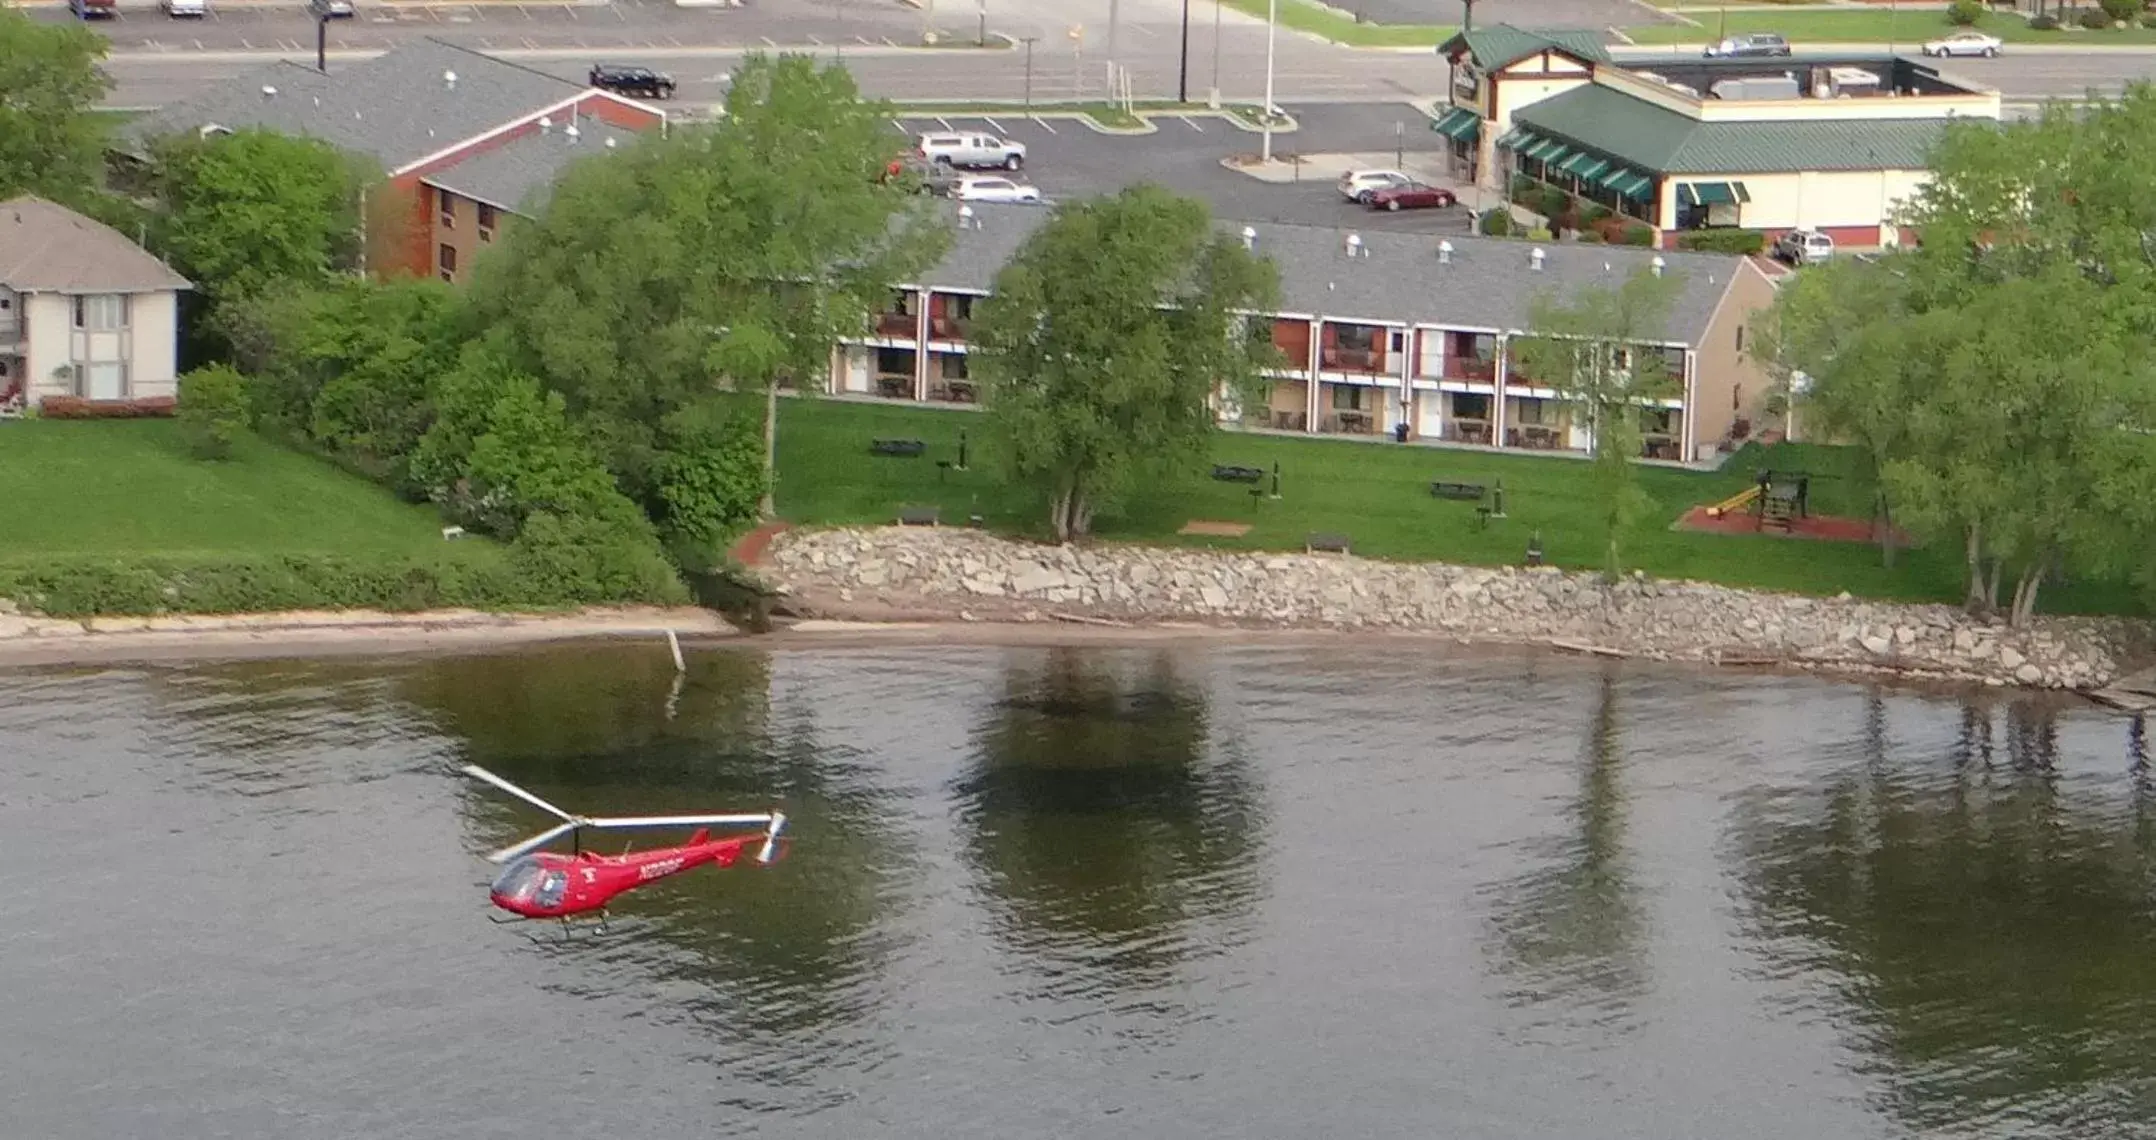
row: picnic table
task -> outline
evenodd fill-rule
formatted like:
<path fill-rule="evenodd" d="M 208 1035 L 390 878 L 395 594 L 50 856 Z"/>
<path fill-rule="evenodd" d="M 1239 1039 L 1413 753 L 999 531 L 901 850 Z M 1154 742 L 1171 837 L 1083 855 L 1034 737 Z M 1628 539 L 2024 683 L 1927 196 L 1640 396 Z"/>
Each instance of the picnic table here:
<path fill-rule="evenodd" d="M 905 457 L 917 457 L 925 453 L 926 445 L 924 441 L 916 439 L 874 439 L 871 446 L 872 454 L 880 456 Z"/>
<path fill-rule="evenodd" d="M 1430 484 L 1432 496 L 1440 498 L 1463 501 L 1480 501 L 1486 494 L 1486 486 L 1479 483 L 1467 483 L 1444 481 L 1435 481 Z"/>

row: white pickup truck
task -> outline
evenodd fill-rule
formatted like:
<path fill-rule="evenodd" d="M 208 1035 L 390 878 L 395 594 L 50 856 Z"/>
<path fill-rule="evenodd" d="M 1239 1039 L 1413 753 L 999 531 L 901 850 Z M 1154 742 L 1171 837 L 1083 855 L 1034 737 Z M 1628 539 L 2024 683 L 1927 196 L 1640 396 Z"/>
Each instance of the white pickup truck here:
<path fill-rule="evenodd" d="M 1026 145 L 987 134 L 965 133 L 933 133 L 920 136 L 917 146 L 919 154 L 931 164 L 968 168 L 999 168 L 1015 172 L 1025 164 Z"/>

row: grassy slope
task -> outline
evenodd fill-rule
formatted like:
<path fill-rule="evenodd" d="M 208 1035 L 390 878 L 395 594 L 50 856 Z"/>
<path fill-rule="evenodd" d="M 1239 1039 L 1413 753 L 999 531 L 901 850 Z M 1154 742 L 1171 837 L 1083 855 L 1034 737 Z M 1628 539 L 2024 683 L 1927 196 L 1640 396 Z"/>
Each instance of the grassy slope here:
<path fill-rule="evenodd" d="M 1599 564 L 1584 464 L 1576 460 L 1397 445 L 1228 433 L 1214 447 L 1218 463 L 1281 469 L 1283 499 L 1253 501 L 1247 485 L 1216 482 L 1201 474 L 1161 482 L 1136 495 L 1119 516 L 1102 518 L 1096 528 L 1103 539 L 1254 549 L 1300 549 L 1311 531 L 1348 533 L 1359 555 L 1493 565 L 1520 562 L 1530 534 L 1539 530 L 1550 561 L 1580 568 Z M 1005 484 L 983 446 L 985 419 L 973 413 L 827 401 L 789 401 L 783 409 L 779 447 L 779 513 L 793 521 L 815 524 L 889 524 L 902 506 L 940 506 L 947 524 L 977 513 L 995 530 L 1037 535 L 1044 512 L 1031 494 Z M 1958 550 L 1907 551 L 1897 569 L 1886 570 L 1874 547 L 1769 537 L 1704 535 L 1668 529 L 1685 509 L 1742 491 L 1760 465 L 1814 472 L 1814 511 L 1860 517 L 1867 513 L 1869 486 L 1851 470 L 1852 454 L 1839 449 L 1784 444 L 1769 454 L 1750 448 L 1713 474 L 1643 467 L 1640 480 L 1657 505 L 1627 539 L 1627 562 L 1656 575 L 1827 595 L 1846 589 L 1861 596 L 1955 602 L 1960 596 Z M 1477 529 L 1474 504 L 1433 499 L 1427 484 L 1437 480 L 1505 484 L 1508 519 Z M 2127 592 L 2091 583 L 2046 593 L 2047 611 L 2114 611 L 2135 606 Z M 1191 519 L 1248 522 L 1253 529 L 1241 539 L 1188 538 L 1174 532 Z M 867 447 L 873 438 L 919 438 L 929 443 L 928 455 L 917 459 L 871 458 Z M 960 430 L 971 435 L 969 471 L 938 472 L 937 460 L 955 460 Z"/>
<path fill-rule="evenodd" d="M 1456 29 L 1449 26 L 1421 25 L 1392 25 L 1357 23 L 1352 17 L 1303 0 L 1276 0 L 1278 25 L 1311 33 L 1338 43 L 1372 47 L 1398 47 L 1433 46 L 1450 37 Z M 1262 20 L 1268 17 L 1269 0 L 1224 0 L 1228 7 Z"/>
<path fill-rule="evenodd" d="M 444 543 L 434 510 L 399 502 L 389 491 L 313 458 L 254 439 L 242 440 L 233 459 L 218 464 L 197 460 L 187 453 L 175 421 L 165 420 L 99 421 L 30 420 L 0 423 L 0 522 L 0 559 L 39 555 L 266 555 L 300 553 L 499 558 L 500 548 L 484 540 Z"/>

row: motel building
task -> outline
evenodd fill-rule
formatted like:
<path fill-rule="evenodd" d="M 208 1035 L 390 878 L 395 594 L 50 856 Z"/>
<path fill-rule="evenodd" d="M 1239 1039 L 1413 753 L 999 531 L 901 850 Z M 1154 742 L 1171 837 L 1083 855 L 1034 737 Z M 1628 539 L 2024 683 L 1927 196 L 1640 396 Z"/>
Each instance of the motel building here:
<path fill-rule="evenodd" d="M 1775 284 L 1749 257 L 1610 246 L 1222 222 L 1254 251 L 1272 258 L 1282 275 L 1280 312 L 1246 315 L 1250 335 L 1268 339 L 1279 353 L 1263 404 L 1242 407 L 1222 394 L 1221 420 L 1253 430 L 1581 454 L 1592 446 L 1592 432 L 1557 391 L 1525 370 L 1515 350 L 1539 298 L 1566 298 L 1580 285 L 1615 286 L 1637 271 L 1678 278 L 1668 323 L 1617 352 L 1616 364 L 1653 379 L 1653 398 L 1641 401 L 1642 459 L 1707 464 L 1750 437 L 1774 382 L 1749 350 L 1747 325 L 1774 298 Z M 858 335 L 834 348 L 828 391 L 836 395 L 962 407 L 978 400 L 967 366 L 970 315 L 1045 211 L 975 204 L 961 210 L 952 248 L 922 280 L 895 288 Z"/>
<path fill-rule="evenodd" d="M 2004 114 L 1998 91 L 1948 77 L 1927 61 L 1877 53 L 1802 54 L 1786 58 L 1709 59 L 1698 56 L 1631 57 L 1619 62 L 1575 32 L 1540 33 L 1499 25 L 1460 33 L 1437 50 L 1450 63 L 1449 105 L 1441 106 L 1431 128 L 1446 139 L 1454 173 L 1490 194 L 1502 194 L 1517 181 L 1548 186 L 1654 228 L 1657 247 L 1674 249 L 1689 232 L 1714 229 L 1760 230 L 1769 242 L 1790 229 L 1819 229 L 1845 248 L 1893 245 L 1903 240 L 1893 214 L 1928 178 L 1928 152 L 1957 118 L 1997 122 Z"/>

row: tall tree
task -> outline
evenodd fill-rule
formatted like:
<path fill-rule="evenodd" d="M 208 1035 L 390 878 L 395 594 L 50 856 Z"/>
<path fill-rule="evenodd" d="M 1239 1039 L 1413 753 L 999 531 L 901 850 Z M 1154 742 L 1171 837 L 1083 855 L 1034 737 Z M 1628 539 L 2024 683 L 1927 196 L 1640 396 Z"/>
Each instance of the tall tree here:
<path fill-rule="evenodd" d="M 261 294 L 266 290 L 311 287 L 325 282 L 334 274 L 356 268 L 361 247 L 360 196 L 364 169 L 342 152 L 318 140 L 252 129 L 202 138 L 175 135 L 157 143 L 156 189 L 163 208 L 161 246 L 177 265 L 220 303 Z"/>
<path fill-rule="evenodd" d="M 885 105 L 862 100 L 849 73 L 804 55 L 749 56 L 735 71 L 722 120 L 644 138 L 603 161 L 587 161 L 569 170 L 540 216 L 512 233 L 502 259 L 480 267 L 476 292 L 481 309 L 512 330 L 530 366 L 592 422 L 618 477 L 655 513 L 663 513 L 664 454 L 674 445 L 661 426 L 672 415 L 725 388 L 763 397 L 765 482 L 760 510 L 770 514 L 777 391 L 790 381 L 805 392 L 827 371 L 832 343 L 859 333 L 894 283 L 917 277 L 936 257 L 949 234 L 931 218 L 927 201 L 882 178 L 894 148 Z"/>
<path fill-rule="evenodd" d="M 1897 543 L 1883 472 L 1889 459 L 1905 453 L 1913 413 L 1926 380 L 1924 360 L 1908 351 L 1900 323 L 1908 317 L 1905 277 L 1899 266 L 1848 259 L 1809 269 L 1784 285 L 1775 305 L 1754 321 L 1756 352 L 1785 386 L 1783 396 L 1792 415 L 1802 415 L 1821 437 L 1849 442 L 1861 450 L 1874 487 L 1873 532 L 1886 565 L 1892 566 Z"/>
<path fill-rule="evenodd" d="M 1555 391 L 1589 425 L 1596 515 L 1601 526 L 1605 577 L 1614 580 L 1622 571 L 1620 544 L 1622 533 L 1649 501 L 1637 485 L 1635 467 L 1642 445 L 1642 416 L 1652 402 L 1676 391 L 1676 380 L 1662 365 L 1659 351 L 1651 347 L 1666 339 L 1664 331 L 1680 278 L 1641 269 L 1616 286 L 1583 285 L 1567 301 L 1544 295 L 1530 305 L 1530 333 L 1516 344 L 1517 360 L 1527 376 Z"/>
<path fill-rule="evenodd" d="M 1214 397 L 1254 397 L 1270 343 L 1243 335 L 1244 313 L 1273 311 L 1279 290 L 1276 267 L 1215 228 L 1203 203 L 1141 184 L 1108 197 L 1061 205 L 1002 271 L 975 324 L 975 362 L 991 424 L 1012 477 L 1036 485 L 1048 500 L 1051 530 L 1058 542 L 1088 533 L 1097 510 L 1112 503 L 1142 475 L 1202 460 L 1215 424 Z"/>
<path fill-rule="evenodd" d="M 98 66 L 108 49 L 106 39 L 76 24 L 54 25 L 35 22 L 18 9 L 0 6 L 0 200 L 27 192 L 76 205 L 99 187 L 104 130 L 90 113 L 110 88 L 110 80 Z"/>

